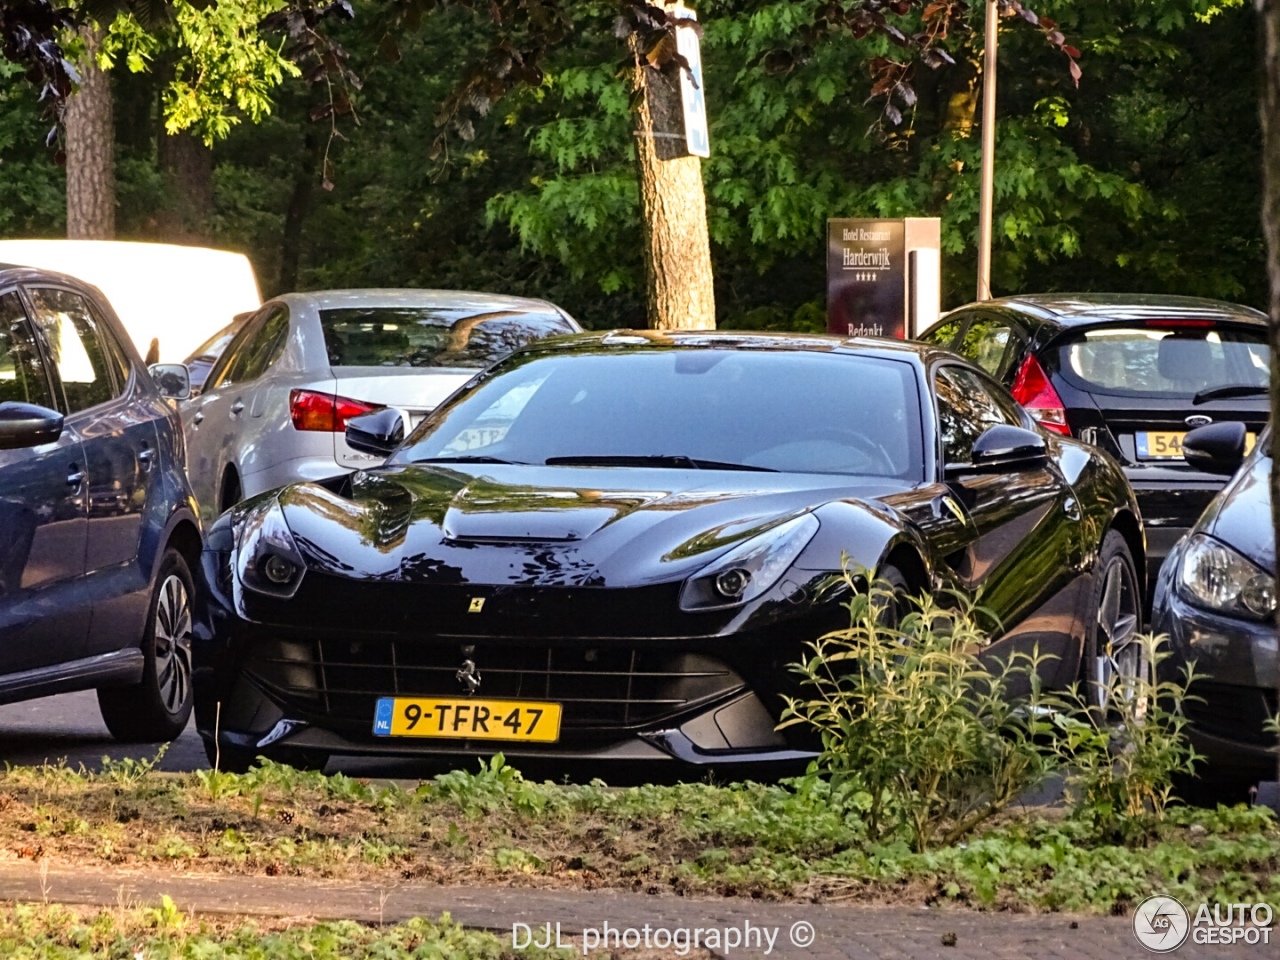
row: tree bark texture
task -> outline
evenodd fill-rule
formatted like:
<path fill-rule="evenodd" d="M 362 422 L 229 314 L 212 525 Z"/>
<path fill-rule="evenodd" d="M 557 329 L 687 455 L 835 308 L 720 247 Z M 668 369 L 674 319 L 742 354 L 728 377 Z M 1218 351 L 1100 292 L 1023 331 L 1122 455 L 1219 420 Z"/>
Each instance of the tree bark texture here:
<path fill-rule="evenodd" d="M 298 288 L 304 226 L 313 204 L 316 183 L 322 174 L 324 140 L 313 123 L 307 130 L 295 170 L 293 186 L 285 217 L 281 239 L 279 273 L 277 279 L 277 292 L 289 292 Z"/>
<path fill-rule="evenodd" d="M 1263 224 L 1268 250 L 1271 375 L 1272 434 L 1271 439 L 1272 473 L 1270 477 L 1274 530 L 1280 545 L 1280 473 L 1274 467 L 1280 450 L 1280 0 L 1257 0 L 1263 43 L 1264 72 L 1260 110 L 1263 135 Z M 1280 779 L 1279 760 L 1277 778 Z"/>
<path fill-rule="evenodd" d="M 161 216 L 161 239 L 171 242 L 205 244 L 212 239 L 211 222 L 214 210 L 213 171 L 212 150 L 197 137 L 188 133 L 170 135 L 161 131 L 157 152 L 168 195 L 168 204 Z"/>
<path fill-rule="evenodd" d="M 636 146 L 641 205 L 642 239 L 646 273 L 648 325 L 655 329 L 715 329 L 715 297 L 706 212 L 706 199 L 699 157 L 661 158 L 674 152 L 655 132 L 670 129 L 665 117 L 654 114 L 680 105 L 678 78 L 644 65 L 638 56 L 633 78 L 638 94 Z"/>
<path fill-rule="evenodd" d="M 109 76 L 97 66 L 95 58 L 101 39 L 100 31 L 82 27 L 81 34 L 88 51 L 79 67 L 81 82 L 76 92 L 68 99 L 65 107 L 67 234 L 70 239 L 113 239 L 115 234 L 115 186 L 113 105 Z"/>

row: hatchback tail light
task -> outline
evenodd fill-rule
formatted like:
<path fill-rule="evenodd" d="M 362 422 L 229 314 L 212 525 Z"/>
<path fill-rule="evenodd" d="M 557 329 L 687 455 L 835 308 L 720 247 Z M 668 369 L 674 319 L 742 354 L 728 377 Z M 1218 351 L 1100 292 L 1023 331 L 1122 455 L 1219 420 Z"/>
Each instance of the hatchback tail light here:
<path fill-rule="evenodd" d="M 382 406 L 331 394 L 305 390 L 293 390 L 290 394 L 290 410 L 293 427 L 299 431 L 344 432 L 349 419 L 377 410 Z"/>
<path fill-rule="evenodd" d="M 1044 429 L 1069 437 L 1071 432 L 1066 420 L 1066 411 L 1062 401 L 1034 355 L 1028 355 L 1017 374 L 1011 390 L 1013 396 Z"/>

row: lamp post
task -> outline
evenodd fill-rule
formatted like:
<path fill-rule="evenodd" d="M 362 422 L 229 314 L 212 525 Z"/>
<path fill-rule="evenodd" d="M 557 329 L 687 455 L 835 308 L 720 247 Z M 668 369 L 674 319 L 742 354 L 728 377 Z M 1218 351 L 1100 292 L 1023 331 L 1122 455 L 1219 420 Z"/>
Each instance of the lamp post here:
<path fill-rule="evenodd" d="M 991 258 L 996 130 L 995 125 L 997 90 L 998 0 L 986 0 L 983 81 L 982 145 L 977 295 L 978 301 L 991 299 Z"/>

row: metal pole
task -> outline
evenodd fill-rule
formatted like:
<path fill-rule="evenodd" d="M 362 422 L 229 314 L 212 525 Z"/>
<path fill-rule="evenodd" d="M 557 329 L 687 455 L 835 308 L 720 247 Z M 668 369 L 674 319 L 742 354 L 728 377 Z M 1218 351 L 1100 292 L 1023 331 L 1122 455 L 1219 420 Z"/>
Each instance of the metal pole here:
<path fill-rule="evenodd" d="M 991 257 L 996 129 L 998 12 L 997 0 L 986 0 L 985 42 L 983 80 L 982 153 L 978 262 L 977 300 L 991 300 Z"/>

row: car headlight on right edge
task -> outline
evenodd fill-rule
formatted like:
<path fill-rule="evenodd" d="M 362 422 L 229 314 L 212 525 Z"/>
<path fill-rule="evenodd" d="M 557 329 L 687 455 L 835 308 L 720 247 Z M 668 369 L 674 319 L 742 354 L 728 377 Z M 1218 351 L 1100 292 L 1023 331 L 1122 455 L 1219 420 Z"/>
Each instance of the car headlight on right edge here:
<path fill-rule="evenodd" d="M 819 528 L 819 520 L 807 513 L 778 524 L 738 545 L 688 579 L 681 590 L 679 602 L 681 609 L 691 612 L 735 607 L 756 599 L 776 584 L 813 538 Z"/>
<path fill-rule="evenodd" d="M 1203 534 L 1197 534 L 1190 539 L 1183 553 L 1178 578 L 1179 591 L 1185 599 L 1195 604 L 1218 612 L 1262 620 L 1273 615 L 1276 607 L 1275 578 L 1223 543 Z"/>
<path fill-rule="evenodd" d="M 234 565 L 238 579 L 243 586 L 256 592 L 285 599 L 292 597 L 297 591 L 305 570 L 305 563 L 288 528 L 282 509 L 274 496 L 253 507 L 241 518 L 237 532 Z"/>

